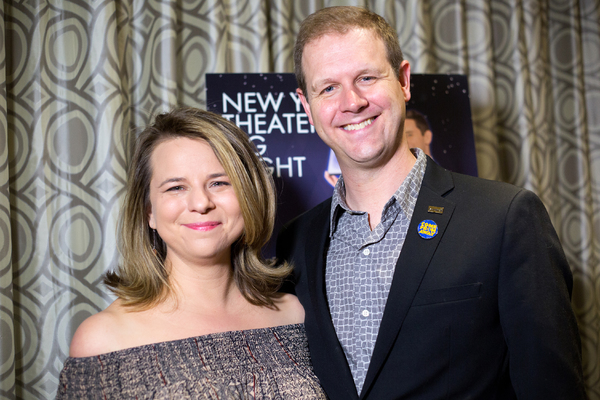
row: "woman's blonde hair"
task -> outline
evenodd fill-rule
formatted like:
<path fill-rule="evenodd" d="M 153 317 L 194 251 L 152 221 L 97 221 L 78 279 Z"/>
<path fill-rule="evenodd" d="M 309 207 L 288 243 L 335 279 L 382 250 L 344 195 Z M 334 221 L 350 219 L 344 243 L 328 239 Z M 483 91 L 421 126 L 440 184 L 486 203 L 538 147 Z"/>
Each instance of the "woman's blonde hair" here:
<path fill-rule="evenodd" d="M 151 157 L 155 148 L 164 141 L 181 137 L 204 141 L 209 144 L 230 179 L 240 206 L 244 222 L 244 230 L 240 238 L 232 245 L 231 254 L 234 281 L 246 299 L 254 305 L 274 307 L 273 299 L 286 276 L 291 272 L 291 267 L 286 264 L 275 267 L 275 260 L 265 260 L 261 254 L 261 249 L 268 241 L 272 233 L 275 216 L 275 196 L 273 178 L 244 131 L 231 122 L 214 113 L 190 107 L 183 107 L 158 115 L 152 124 L 145 128 L 137 139 L 134 154 L 128 169 L 128 185 L 122 209 L 119 230 L 119 247 L 122 257 L 122 262 L 116 271 L 107 273 L 103 282 L 127 305 L 137 309 L 146 309 L 164 300 L 173 290 L 164 262 L 166 255 L 166 245 L 155 231 L 148 226 L 148 215 L 151 208 L 149 192 L 152 175 Z"/>

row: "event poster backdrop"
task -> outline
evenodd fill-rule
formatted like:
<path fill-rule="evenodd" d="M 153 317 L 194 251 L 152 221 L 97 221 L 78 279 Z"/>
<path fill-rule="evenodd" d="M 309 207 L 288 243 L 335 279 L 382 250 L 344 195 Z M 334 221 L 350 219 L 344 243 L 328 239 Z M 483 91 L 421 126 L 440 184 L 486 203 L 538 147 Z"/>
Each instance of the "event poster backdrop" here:
<path fill-rule="evenodd" d="M 294 75 L 290 73 L 229 73 L 225 74 L 206 74 L 207 110 L 219 113 L 242 128 L 249 136 L 272 171 L 278 192 L 278 210 L 274 238 L 282 224 L 331 196 L 333 187 L 325 178 L 325 171 L 336 173 L 337 162 L 327 146 L 320 140 L 308 118 L 295 91 L 297 87 Z M 406 108 L 413 108 L 427 116 L 433 133 L 431 152 L 434 159 L 447 169 L 473 175 L 477 173 L 467 80 L 464 75 L 423 75 L 415 74 L 411 76 L 412 97 Z M 270 256 L 274 254 L 274 239 L 265 253 Z"/>
<path fill-rule="evenodd" d="M 426 116 L 433 134 L 433 139 L 430 146 L 432 156 L 437 163 L 449 170 L 470 175 L 477 176 L 477 165 L 467 77 L 463 75 L 433 74 L 412 74 L 411 79 L 411 98 L 407 105 L 407 109 L 415 109 Z"/>

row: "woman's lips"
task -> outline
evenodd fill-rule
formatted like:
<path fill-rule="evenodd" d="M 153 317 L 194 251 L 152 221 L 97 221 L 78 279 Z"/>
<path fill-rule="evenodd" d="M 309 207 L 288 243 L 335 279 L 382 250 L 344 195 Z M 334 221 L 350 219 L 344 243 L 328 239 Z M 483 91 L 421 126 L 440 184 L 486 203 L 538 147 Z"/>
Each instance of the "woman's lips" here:
<path fill-rule="evenodd" d="M 200 231 L 208 231 L 213 229 L 220 225 L 221 225 L 221 223 L 216 221 L 210 221 L 208 222 L 196 223 L 188 224 L 184 224 L 185 227 L 195 230 Z"/>

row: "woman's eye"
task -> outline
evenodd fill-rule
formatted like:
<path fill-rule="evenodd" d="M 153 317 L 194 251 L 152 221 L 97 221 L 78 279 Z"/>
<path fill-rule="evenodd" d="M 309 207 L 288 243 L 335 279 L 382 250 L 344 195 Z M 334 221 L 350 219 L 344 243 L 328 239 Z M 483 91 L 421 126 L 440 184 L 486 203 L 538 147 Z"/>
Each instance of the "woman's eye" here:
<path fill-rule="evenodd" d="M 216 181 L 210 184 L 212 185 L 209 186 L 214 187 L 229 186 L 230 184 L 229 182 L 221 181 Z"/>
<path fill-rule="evenodd" d="M 174 186 L 169 188 L 168 187 L 167 191 L 177 191 L 185 189 L 182 187 L 184 186 Z"/>

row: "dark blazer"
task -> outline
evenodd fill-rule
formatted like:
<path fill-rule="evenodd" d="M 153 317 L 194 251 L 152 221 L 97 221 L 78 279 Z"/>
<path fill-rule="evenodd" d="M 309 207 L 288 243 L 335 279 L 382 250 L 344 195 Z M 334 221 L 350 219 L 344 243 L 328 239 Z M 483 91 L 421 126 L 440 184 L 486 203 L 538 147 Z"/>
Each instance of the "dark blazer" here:
<path fill-rule="evenodd" d="M 324 275 L 329 236 L 331 198 L 291 222 L 278 237 L 277 256 L 294 264 L 295 291 L 305 309 L 305 321 L 311 355 L 316 373 L 329 397 L 334 400 L 363 399 L 584 399 L 580 342 L 577 325 L 570 303 L 572 276 L 560 244 L 544 206 L 534 193 L 508 184 L 448 172 L 428 158 L 426 171 L 405 242 L 398 261 L 376 343 L 362 393 L 358 396 L 345 356 L 336 335 L 327 304 Z M 440 232 L 431 239 L 424 239 L 417 233 L 417 225 L 424 220 L 434 220 Z M 441 214 L 430 212 L 429 206 L 444 207 Z"/>

